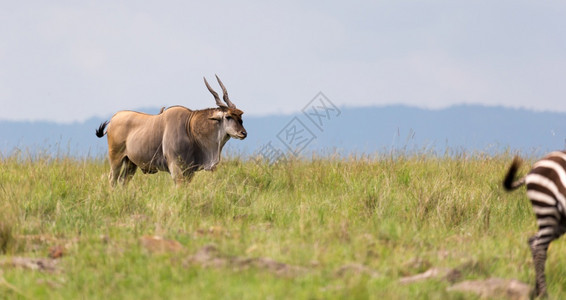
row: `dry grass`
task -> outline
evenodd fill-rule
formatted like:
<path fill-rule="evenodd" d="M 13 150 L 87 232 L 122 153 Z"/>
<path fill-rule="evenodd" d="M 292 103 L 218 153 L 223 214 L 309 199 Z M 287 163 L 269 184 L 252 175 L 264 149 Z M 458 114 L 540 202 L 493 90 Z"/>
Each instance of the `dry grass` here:
<path fill-rule="evenodd" d="M 129 186 L 112 190 L 107 181 L 108 165 L 102 158 L 89 160 L 9 157 L 0 162 L 0 247 L 4 257 L 47 257 L 51 247 L 60 246 L 63 254 L 58 265 L 61 271 L 52 273 L 2 267 L 4 285 L 0 284 L 0 296 L 26 298 L 117 298 L 121 299 L 160 298 L 176 299 L 259 298 L 365 298 L 386 299 L 470 297 L 445 291 L 451 283 L 440 278 L 406 285 L 399 283 L 400 278 L 420 273 L 429 268 L 461 268 L 461 279 L 481 279 L 493 276 L 532 282 L 533 273 L 526 238 L 535 231 L 535 220 L 523 190 L 507 195 L 499 185 L 511 159 L 509 155 L 494 156 L 478 155 L 443 157 L 417 155 L 377 156 L 371 158 L 294 160 L 273 166 L 237 159 L 225 160 L 214 173 L 200 171 L 189 186 L 176 190 L 168 174 L 146 175 L 136 174 Z M 551 245 L 547 274 L 550 294 L 558 298 L 566 297 L 566 253 L 562 240 Z M 185 263 L 207 245 L 213 245 L 222 255 L 236 261 L 255 262 L 243 269 L 228 263 L 217 268 Z M 149 252 L 139 241 L 142 236 L 161 236 L 181 244 L 179 251 L 160 253 Z M 305 270 L 289 276 L 279 276 L 264 266 L 266 261 Z M 26 291 L 24 296 L 15 291 Z"/>

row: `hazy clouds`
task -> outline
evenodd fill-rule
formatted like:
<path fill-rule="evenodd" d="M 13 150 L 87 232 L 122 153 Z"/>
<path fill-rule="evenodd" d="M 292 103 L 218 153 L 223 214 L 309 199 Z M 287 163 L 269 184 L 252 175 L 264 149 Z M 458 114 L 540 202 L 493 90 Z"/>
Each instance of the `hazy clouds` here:
<path fill-rule="evenodd" d="M 189 3 L 185 1 L 157 1 L 150 3 L 135 1 L 19 1 L 1 4 L 0 23 L 0 119 L 17 120 L 53 120 L 67 122 L 111 114 L 118 110 L 179 104 L 196 109 L 214 106 L 214 100 L 203 85 L 202 75 L 212 80 L 215 73 L 223 79 L 234 102 L 248 114 L 265 114 L 298 111 L 318 92 L 322 91 L 338 105 L 369 105 L 404 104 L 435 108 L 461 103 L 473 103 L 565 111 L 566 37 L 562 32 L 566 25 L 566 4 L 560 1 L 475 1 L 468 3 L 436 1 L 356 1 L 346 4 L 323 1 L 208 1 L 204 3 Z"/>

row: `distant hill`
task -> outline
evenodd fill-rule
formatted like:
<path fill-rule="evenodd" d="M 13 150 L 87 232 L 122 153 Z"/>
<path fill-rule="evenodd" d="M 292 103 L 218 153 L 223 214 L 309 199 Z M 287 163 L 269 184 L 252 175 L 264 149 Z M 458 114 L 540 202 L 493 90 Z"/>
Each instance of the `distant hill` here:
<path fill-rule="evenodd" d="M 244 125 L 249 133 L 245 141 L 231 140 L 226 147 L 226 152 L 245 156 L 264 152 L 269 149 L 309 156 L 314 152 L 323 155 L 335 155 L 389 153 L 393 151 L 414 151 L 440 154 L 467 152 L 480 152 L 495 153 L 507 150 L 537 156 L 551 150 L 564 149 L 566 138 L 566 114 L 472 105 L 461 105 L 439 110 L 429 110 L 403 106 L 348 108 L 344 107 L 329 113 L 320 112 L 316 115 L 297 114 L 256 117 L 244 115 Z M 44 122 L 14 122 L 0 121 L 0 152 L 4 157 L 18 151 L 34 154 L 43 152 L 52 155 L 93 156 L 105 156 L 107 151 L 106 138 L 100 139 L 95 136 L 94 131 L 104 119 L 93 118 L 81 123 L 63 124 Z M 141 110 L 150 113 L 157 113 L 159 108 Z"/>

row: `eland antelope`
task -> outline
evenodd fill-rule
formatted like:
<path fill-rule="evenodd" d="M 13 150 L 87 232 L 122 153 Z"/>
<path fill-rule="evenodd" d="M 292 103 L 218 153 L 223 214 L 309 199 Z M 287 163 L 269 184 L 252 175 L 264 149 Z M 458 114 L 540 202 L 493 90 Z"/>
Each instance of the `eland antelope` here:
<path fill-rule="evenodd" d="M 106 134 L 108 142 L 108 155 L 111 169 L 110 174 L 110 183 L 114 187 L 118 181 L 125 184 L 132 178 L 138 167 L 145 173 L 153 174 L 159 171 L 165 171 L 170 173 L 177 186 L 183 182 L 190 182 L 195 172 L 202 169 L 210 171 L 215 169 L 220 160 L 222 148 L 230 138 L 245 139 L 247 135 L 242 119 L 243 111 L 239 110 L 230 100 L 226 88 L 216 75 L 219 84 L 222 89 L 224 103 L 204 78 L 205 85 L 215 99 L 217 107 L 200 110 L 191 110 L 182 106 L 172 106 L 155 115 L 131 111 L 121 111 L 117 113 L 108 121 L 102 123 L 96 131 L 96 136 L 100 138 Z"/>

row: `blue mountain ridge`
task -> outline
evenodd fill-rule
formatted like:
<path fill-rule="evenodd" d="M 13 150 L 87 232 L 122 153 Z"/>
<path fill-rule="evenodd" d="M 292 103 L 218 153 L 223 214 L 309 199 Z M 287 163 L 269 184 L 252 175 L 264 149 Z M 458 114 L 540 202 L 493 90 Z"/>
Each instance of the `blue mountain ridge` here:
<path fill-rule="evenodd" d="M 244 140 L 229 140 L 223 153 L 245 156 L 261 154 L 268 148 L 309 157 L 314 153 L 318 155 L 340 155 L 403 152 L 412 152 L 442 155 L 446 153 L 470 153 L 479 152 L 491 154 L 509 151 L 538 156 L 552 150 L 563 149 L 566 143 L 566 113 L 538 112 L 522 109 L 473 105 L 460 105 L 438 110 L 432 110 L 396 105 L 377 107 L 341 107 L 339 115 L 310 116 L 300 113 L 289 115 L 255 116 L 242 116 L 249 137 Z M 99 139 L 95 135 L 95 129 L 108 118 L 92 118 L 80 123 L 62 124 L 51 122 L 22 122 L 0 121 L 0 154 L 5 157 L 18 152 L 31 155 L 44 154 L 52 156 L 103 157 L 107 152 L 106 138 Z M 149 113 L 158 113 L 159 107 L 139 110 Z"/>

